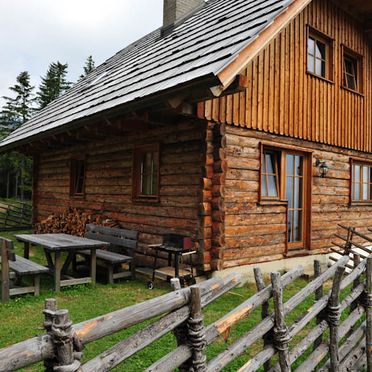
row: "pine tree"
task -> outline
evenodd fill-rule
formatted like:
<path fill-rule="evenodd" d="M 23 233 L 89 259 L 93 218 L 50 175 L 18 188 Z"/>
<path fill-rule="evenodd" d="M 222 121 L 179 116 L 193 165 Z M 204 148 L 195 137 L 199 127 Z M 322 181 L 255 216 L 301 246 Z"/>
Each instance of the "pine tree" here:
<path fill-rule="evenodd" d="M 92 56 L 90 55 L 87 59 L 83 68 L 84 71 L 82 75 L 80 75 L 80 80 L 84 78 L 86 76 L 92 71 L 95 69 L 95 63 Z"/>
<path fill-rule="evenodd" d="M 15 94 L 15 97 L 2 97 L 6 100 L 0 115 L 0 137 L 4 138 L 13 130 L 17 128 L 29 119 L 34 111 L 34 102 L 35 100 L 33 92 L 34 88 L 30 83 L 30 76 L 28 72 L 21 72 L 16 79 L 16 85 L 9 87 L 10 91 Z M 23 199 L 25 191 L 30 191 L 31 187 L 31 174 L 32 164 L 31 160 L 21 154 L 12 153 L 0 156 L 0 169 L 3 177 L 1 177 L 3 192 L 6 197 L 10 197 L 10 186 L 14 184 L 13 196 L 17 197 L 20 190 L 21 199 Z"/>
<path fill-rule="evenodd" d="M 5 102 L 2 112 L 2 125 L 6 127 L 10 130 L 13 130 L 28 120 L 31 116 L 34 110 L 33 103 L 34 105 L 34 93 L 33 95 L 34 86 L 31 85 L 30 80 L 30 76 L 28 72 L 24 71 L 19 74 L 16 79 L 16 84 L 8 89 L 15 94 L 15 97 L 8 97 L 4 96 Z"/>
<path fill-rule="evenodd" d="M 39 108 L 41 109 L 47 106 L 51 102 L 62 95 L 64 93 L 71 87 L 71 83 L 67 81 L 68 64 L 62 64 L 58 61 L 55 63 L 51 63 L 45 76 L 46 77 L 42 77 L 42 81 L 39 87 L 39 90 L 37 94 L 37 99 L 39 104 Z"/>

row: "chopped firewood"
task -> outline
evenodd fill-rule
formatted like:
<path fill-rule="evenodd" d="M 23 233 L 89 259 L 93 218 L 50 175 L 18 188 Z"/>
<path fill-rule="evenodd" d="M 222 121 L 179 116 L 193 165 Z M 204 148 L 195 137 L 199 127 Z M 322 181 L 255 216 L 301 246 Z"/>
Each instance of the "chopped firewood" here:
<path fill-rule="evenodd" d="M 36 224 L 34 229 L 36 234 L 49 233 L 64 233 L 77 236 L 84 236 L 87 223 L 88 224 L 93 224 L 105 226 L 113 228 L 117 227 L 121 227 L 118 222 L 99 215 L 92 215 L 91 213 L 80 211 L 75 208 L 70 208 L 60 215 L 52 214 L 37 224 Z"/>

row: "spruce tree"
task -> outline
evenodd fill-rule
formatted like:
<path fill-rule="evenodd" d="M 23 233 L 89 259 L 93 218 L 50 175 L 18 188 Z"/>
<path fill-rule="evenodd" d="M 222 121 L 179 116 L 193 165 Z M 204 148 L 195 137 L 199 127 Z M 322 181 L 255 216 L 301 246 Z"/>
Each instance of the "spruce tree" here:
<path fill-rule="evenodd" d="M 92 56 L 90 55 L 87 59 L 85 63 L 85 67 L 84 65 L 83 70 L 84 71 L 82 75 L 80 75 L 80 80 L 84 78 L 86 76 L 92 71 L 95 69 L 95 63 Z"/>
<path fill-rule="evenodd" d="M 33 103 L 34 105 L 34 93 L 33 95 L 34 86 L 31 85 L 30 80 L 30 76 L 28 72 L 24 71 L 19 74 L 16 79 L 16 85 L 9 87 L 10 91 L 16 95 L 14 97 L 10 97 L 4 96 L 5 104 L 2 111 L 2 125 L 6 127 L 10 130 L 14 130 L 30 118 L 34 110 Z"/>
<path fill-rule="evenodd" d="M 42 79 L 37 96 L 39 107 L 41 109 L 45 107 L 51 102 L 63 94 L 71 87 L 71 83 L 67 81 L 68 64 L 63 64 L 57 61 L 50 64 L 46 74 Z"/>
<path fill-rule="evenodd" d="M 27 121 L 31 117 L 34 110 L 34 102 L 35 100 L 33 92 L 34 88 L 30 82 L 30 77 L 29 73 L 25 71 L 20 73 L 16 79 L 16 84 L 8 88 L 14 95 L 14 97 L 2 97 L 6 100 L 0 115 L 0 137 L 4 138 L 12 131 Z M 0 170 L 3 175 L 2 179 L 4 196 L 11 197 L 10 185 L 14 185 L 13 196 L 18 197 L 20 192 L 21 199 L 23 199 L 25 191 L 30 191 L 31 187 L 31 175 L 32 163 L 30 159 L 21 154 L 12 153 L 0 156 Z"/>

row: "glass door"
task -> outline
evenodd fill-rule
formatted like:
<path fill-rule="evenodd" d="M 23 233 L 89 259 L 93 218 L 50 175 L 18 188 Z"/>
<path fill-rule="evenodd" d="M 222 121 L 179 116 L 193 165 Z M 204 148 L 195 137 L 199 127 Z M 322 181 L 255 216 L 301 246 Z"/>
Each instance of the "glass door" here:
<path fill-rule="evenodd" d="M 305 246 L 304 242 L 305 218 L 305 208 L 304 199 L 305 186 L 304 174 L 305 176 L 304 167 L 305 161 L 304 156 L 297 154 L 287 153 L 285 157 L 285 196 L 288 202 L 287 233 L 288 231 L 288 250 L 294 250 L 303 249 Z"/>

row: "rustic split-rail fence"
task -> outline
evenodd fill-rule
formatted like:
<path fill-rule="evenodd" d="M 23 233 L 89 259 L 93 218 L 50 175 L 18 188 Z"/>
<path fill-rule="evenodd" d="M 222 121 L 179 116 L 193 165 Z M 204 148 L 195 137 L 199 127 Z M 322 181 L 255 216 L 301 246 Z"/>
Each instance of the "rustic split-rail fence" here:
<path fill-rule="evenodd" d="M 0 231 L 13 231 L 18 230 L 27 229 L 31 228 L 32 224 L 32 207 L 30 203 L 24 202 L 18 201 L 20 202 L 6 202 L 0 201 Z"/>
<path fill-rule="evenodd" d="M 284 303 L 283 296 L 287 287 L 303 274 L 303 267 L 298 267 L 283 275 L 271 273 L 271 285 L 265 285 L 260 269 L 254 269 L 258 292 L 216 322 L 205 327 L 202 308 L 240 283 L 239 276 L 233 275 L 223 279 L 212 279 L 190 288 L 181 289 L 177 280 L 173 281 L 174 291 L 160 297 L 77 324 L 71 322 L 68 310 L 58 310 L 56 300 L 46 300 L 44 314 L 45 334 L 27 340 L 0 350 L 0 371 L 12 371 L 44 361 L 45 371 L 109 371 L 169 332 L 173 332 L 178 346 L 147 369 L 147 371 L 171 371 L 179 367 L 181 371 L 219 371 L 248 350 L 257 342 L 262 342 L 261 350 L 249 360 L 239 371 L 255 371 L 263 367 L 264 371 L 290 371 L 295 366 L 304 371 L 311 371 L 317 368 L 323 371 L 372 370 L 372 258 L 362 260 L 355 254 L 355 266 L 347 276 L 345 270 L 349 257 L 344 257 L 322 274 L 319 261 L 314 263 L 315 273 L 314 279 Z M 225 351 L 208 361 L 205 353 L 207 346 L 222 336 L 227 339 L 231 328 L 261 307 L 262 321 L 228 346 Z M 150 319 L 156 320 L 89 361 L 82 362 L 83 348 L 86 344 Z M 311 304 L 300 317 L 289 325 L 286 316 L 304 302 Z M 300 337 L 293 341 L 296 334 Z"/>

